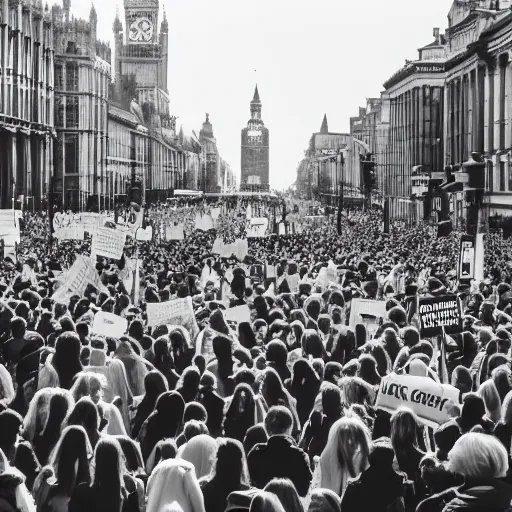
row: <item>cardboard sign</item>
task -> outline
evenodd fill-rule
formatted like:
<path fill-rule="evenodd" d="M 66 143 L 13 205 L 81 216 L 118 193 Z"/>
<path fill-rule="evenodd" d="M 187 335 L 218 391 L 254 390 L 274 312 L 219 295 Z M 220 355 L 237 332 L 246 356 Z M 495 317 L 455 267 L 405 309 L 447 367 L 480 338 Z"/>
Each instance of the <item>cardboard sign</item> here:
<path fill-rule="evenodd" d="M 146 229 L 139 228 L 136 233 L 136 240 L 141 241 L 151 241 L 153 237 L 153 230 L 152 226 L 147 226 Z"/>
<path fill-rule="evenodd" d="M 424 424 L 434 428 L 450 420 L 449 409 L 454 404 L 459 404 L 460 391 L 449 384 L 441 384 L 428 377 L 421 377 L 391 373 L 381 380 L 379 391 L 376 402 L 376 407 L 391 413 L 401 406 L 406 406 L 413 410 Z"/>
<path fill-rule="evenodd" d="M 59 240 L 84 240 L 85 232 L 84 226 L 79 224 L 74 224 L 69 226 L 59 228 L 55 230 L 55 237 Z"/>
<path fill-rule="evenodd" d="M 189 331 L 193 340 L 198 333 L 199 329 L 194 314 L 192 303 L 192 298 L 189 296 L 184 298 L 176 299 L 161 303 L 147 303 L 147 313 L 148 325 L 154 327 L 163 324 L 181 325 Z"/>
<path fill-rule="evenodd" d="M 93 235 L 91 250 L 91 257 L 100 256 L 119 260 L 123 254 L 126 238 L 126 234 L 117 230 L 99 227 Z"/>
<path fill-rule="evenodd" d="M 184 240 L 185 236 L 184 235 L 184 227 L 183 223 L 178 223 L 178 224 L 171 226 L 166 226 L 166 239 L 167 241 L 178 240 Z"/>
<path fill-rule="evenodd" d="M 256 238 L 265 237 L 267 232 L 268 224 L 268 218 L 251 218 L 250 222 L 250 226 L 246 230 L 246 234 L 247 238 Z"/>
<path fill-rule="evenodd" d="M 247 322 L 250 323 L 250 311 L 248 305 L 242 305 L 231 308 L 224 310 L 224 317 L 228 322 L 232 322 L 237 325 L 243 322 Z"/>
<path fill-rule="evenodd" d="M 442 327 L 444 327 L 446 333 L 449 334 L 461 332 L 462 328 L 462 317 L 460 309 L 460 304 L 457 296 L 452 294 L 434 297 L 419 297 L 418 310 L 421 328 L 420 333 L 421 337 L 432 337 L 442 333 Z"/>
<path fill-rule="evenodd" d="M 380 325 L 380 320 L 386 318 L 386 302 L 377 300 L 363 299 L 356 298 L 351 300 L 351 308 L 350 313 L 349 326 L 353 328 L 357 324 L 364 324 L 367 330 L 369 337 L 372 338 Z"/>
<path fill-rule="evenodd" d="M 62 286 L 52 295 L 52 299 L 61 303 L 67 304 L 71 295 L 78 295 L 82 296 L 85 291 L 88 284 L 91 284 L 101 291 L 106 290 L 102 283 L 98 274 L 90 259 L 78 254 L 72 266 L 63 280 Z"/>
<path fill-rule="evenodd" d="M 92 332 L 102 335 L 117 338 L 121 337 L 126 333 L 128 326 L 128 322 L 126 319 L 109 312 L 100 311 L 95 314 L 92 328 Z"/>

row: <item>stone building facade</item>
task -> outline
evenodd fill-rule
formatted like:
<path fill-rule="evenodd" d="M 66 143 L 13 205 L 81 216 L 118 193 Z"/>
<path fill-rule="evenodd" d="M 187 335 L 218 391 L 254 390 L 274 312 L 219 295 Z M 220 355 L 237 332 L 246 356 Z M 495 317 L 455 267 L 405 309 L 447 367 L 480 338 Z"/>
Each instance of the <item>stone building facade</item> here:
<path fill-rule="evenodd" d="M 41 207 L 48 192 L 48 184 L 53 166 L 52 150 L 54 137 L 53 108 L 54 82 L 54 49 L 51 16 L 47 6 L 43 8 L 42 0 L 0 0 L 0 208 L 22 207 L 37 208 Z"/>

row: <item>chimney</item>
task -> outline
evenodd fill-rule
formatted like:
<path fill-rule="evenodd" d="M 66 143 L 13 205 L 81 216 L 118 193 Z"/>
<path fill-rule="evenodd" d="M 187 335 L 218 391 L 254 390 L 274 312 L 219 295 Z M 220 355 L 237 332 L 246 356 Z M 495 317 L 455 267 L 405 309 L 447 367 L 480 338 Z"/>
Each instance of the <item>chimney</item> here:
<path fill-rule="evenodd" d="M 435 39 L 435 43 L 437 44 L 440 44 L 440 29 L 438 28 L 434 28 L 433 31 L 433 35 Z"/>

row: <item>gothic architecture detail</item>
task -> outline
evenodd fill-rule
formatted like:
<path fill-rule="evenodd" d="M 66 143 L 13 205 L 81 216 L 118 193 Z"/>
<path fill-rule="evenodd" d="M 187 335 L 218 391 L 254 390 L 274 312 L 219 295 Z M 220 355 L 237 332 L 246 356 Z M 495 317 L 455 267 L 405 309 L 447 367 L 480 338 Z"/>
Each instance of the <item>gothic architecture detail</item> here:
<path fill-rule="evenodd" d="M 248 122 L 246 128 L 242 129 L 241 140 L 241 185 L 240 189 L 243 191 L 269 191 L 269 130 L 264 125 L 261 115 L 262 106 L 257 85 L 256 86 L 253 99 L 250 104 L 251 117 Z"/>

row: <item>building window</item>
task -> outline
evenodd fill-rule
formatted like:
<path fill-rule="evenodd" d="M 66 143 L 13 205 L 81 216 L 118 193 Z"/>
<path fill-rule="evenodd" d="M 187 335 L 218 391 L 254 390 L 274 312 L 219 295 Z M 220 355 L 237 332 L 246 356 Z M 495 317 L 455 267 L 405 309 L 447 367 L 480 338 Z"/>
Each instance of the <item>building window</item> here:
<path fill-rule="evenodd" d="M 79 172 L 79 162 L 78 164 L 79 150 L 78 135 L 72 134 L 65 134 L 65 174 L 75 174 Z"/>
<path fill-rule="evenodd" d="M 499 187 L 500 191 L 505 191 L 505 162 L 499 162 L 500 176 L 500 185 Z"/>
<path fill-rule="evenodd" d="M 68 63 L 66 66 L 66 91 L 78 91 L 78 67 L 76 63 Z"/>
<path fill-rule="evenodd" d="M 79 102 L 78 97 L 74 96 L 68 96 L 66 99 L 66 128 L 78 128 L 79 112 Z"/>
<path fill-rule="evenodd" d="M 59 90 L 63 90 L 64 88 L 63 65 L 59 64 L 55 66 L 55 76 L 54 74 L 55 89 Z"/>

